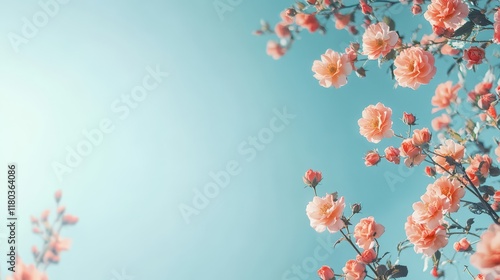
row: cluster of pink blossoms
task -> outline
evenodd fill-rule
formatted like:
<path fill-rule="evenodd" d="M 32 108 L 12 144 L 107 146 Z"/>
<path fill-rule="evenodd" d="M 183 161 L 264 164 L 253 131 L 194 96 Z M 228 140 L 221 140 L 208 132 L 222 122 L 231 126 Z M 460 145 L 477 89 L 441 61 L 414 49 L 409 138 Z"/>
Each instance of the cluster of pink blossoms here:
<path fill-rule="evenodd" d="M 11 276 L 7 276 L 6 280 L 47 280 L 49 279 L 45 272 L 42 272 L 51 264 L 55 264 L 60 262 L 60 258 L 61 252 L 66 251 L 70 249 L 71 241 L 70 239 L 61 237 L 60 234 L 61 229 L 65 226 L 70 226 L 76 224 L 80 218 L 70 214 L 67 214 L 65 206 L 59 205 L 62 197 L 62 193 L 59 189 L 54 195 L 57 206 L 57 216 L 51 224 L 49 221 L 50 210 L 44 210 L 41 214 L 39 218 L 31 216 L 32 230 L 33 232 L 41 237 L 43 241 L 43 246 L 40 251 L 36 246 L 32 246 L 32 251 L 35 262 L 34 264 L 27 265 L 18 257 L 15 271 Z M 43 265 L 43 270 L 38 268 Z"/>

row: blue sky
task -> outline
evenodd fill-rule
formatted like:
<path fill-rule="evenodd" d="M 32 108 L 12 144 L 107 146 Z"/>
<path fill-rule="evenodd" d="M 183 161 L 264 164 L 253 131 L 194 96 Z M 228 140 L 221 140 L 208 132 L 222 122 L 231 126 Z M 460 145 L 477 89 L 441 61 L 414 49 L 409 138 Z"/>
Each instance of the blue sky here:
<path fill-rule="evenodd" d="M 388 229 L 380 241 L 383 249 L 394 253 L 397 243 L 405 238 L 403 224 L 430 180 L 422 175 L 423 166 L 408 170 L 384 163 L 374 168 L 366 168 L 362 159 L 366 151 L 398 144 L 396 139 L 385 140 L 377 147 L 359 135 L 357 121 L 366 106 L 380 102 L 393 108 L 395 131 L 403 132 L 405 128 L 399 119 L 404 111 L 413 112 L 426 127 L 432 118 L 430 99 L 438 82 L 443 81 L 445 65 L 441 65 L 434 81 L 416 91 L 399 88 L 395 90 L 384 65 L 380 71 L 375 63 L 367 64 L 368 77 L 362 80 L 352 75 L 348 85 L 340 89 L 322 89 L 312 75 L 311 64 L 329 47 L 341 52 L 350 39 L 347 32 L 334 30 L 332 23 L 326 36 L 305 33 L 282 60 L 275 61 L 265 54 L 266 39 L 250 35 L 263 17 L 274 25 L 279 19 L 279 12 L 292 2 L 240 1 L 220 17 L 211 1 L 127 1 L 68 1 L 25 43 L 20 44 L 17 53 L 9 40 L 11 32 L 21 35 L 24 17 L 31 19 L 41 8 L 38 1 L 3 1 L 0 48 L 0 125 L 3 129 L 2 165 L 15 161 L 19 166 L 19 253 L 26 262 L 32 262 L 30 247 L 40 243 L 30 231 L 29 217 L 53 206 L 53 192 L 61 188 L 68 211 L 80 217 L 79 224 L 62 232 L 74 241 L 71 250 L 63 253 L 61 263 L 48 269 L 49 279 L 110 279 L 123 270 L 136 279 L 315 279 L 315 268 L 308 271 L 308 264 L 329 265 L 339 272 L 347 259 L 355 256 L 344 243 L 318 262 L 314 250 L 323 243 L 318 238 L 329 239 L 328 233 L 318 234 L 310 226 L 304 209 L 312 197 L 312 191 L 303 188 L 301 177 L 308 168 L 323 171 L 324 179 L 318 189 L 319 194 L 336 191 L 345 197 L 348 204 L 363 203 L 363 216 L 373 216 Z M 108 129 L 97 145 L 64 173 L 59 175 L 54 166 L 65 164 L 69 153 L 86 140 L 85 132 L 102 130 L 102 121 Z M 217 188 L 187 219 L 179 209 L 192 206 L 198 192 L 214 181 L 211 172 L 216 174 L 232 171 L 225 188 Z M 414 278 L 423 265 L 419 257 L 408 250 L 400 262 L 409 265 Z M 412 16 L 408 9 L 394 16 L 407 21 L 400 31 L 409 32 L 422 18 Z M 144 84 L 144 78 L 157 86 L 141 95 L 141 101 L 129 101 L 135 88 Z M 267 143 L 252 144 L 253 138 L 263 134 Z M 395 174 L 400 180 L 392 185 L 385 178 Z M 2 276 L 7 273 L 0 255 Z M 293 272 L 297 265 L 303 272 Z"/>

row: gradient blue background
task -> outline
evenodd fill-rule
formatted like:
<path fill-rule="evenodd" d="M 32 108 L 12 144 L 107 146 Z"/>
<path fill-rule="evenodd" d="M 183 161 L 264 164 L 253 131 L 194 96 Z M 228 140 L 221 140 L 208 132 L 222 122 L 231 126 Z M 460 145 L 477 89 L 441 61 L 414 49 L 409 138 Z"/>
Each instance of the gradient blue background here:
<path fill-rule="evenodd" d="M 53 192 L 61 188 L 67 211 L 80 217 L 78 225 L 63 230 L 62 234 L 74 240 L 71 250 L 63 253 L 61 263 L 48 268 L 49 280 L 113 279 L 113 271 L 123 270 L 137 279 L 316 279 L 315 268 L 301 278 L 284 277 L 287 271 L 314 255 L 318 237 L 327 238 L 328 233 L 318 234 L 310 226 L 304 209 L 312 197 L 312 191 L 303 187 L 301 177 L 308 168 L 323 171 L 324 180 L 318 188 L 319 194 L 338 191 L 349 205 L 359 202 L 363 204 L 363 216 L 373 216 L 388 229 L 380 241 L 383 250 L 392 252 L 391 260 L 396 261 L 395 249 L 398 242 L 405 239 L 404 222 L 431 179 L 423 176 L 423 166 L 411 171 L 383 162 L 378 167 L 366 168 L 362 159 L 366 151 L 400 143 L 397 139 L 389 139 L 376 146 L 359 135 L 357 121 L 366 106 L 380 102 L 393 108 L 395 131 L 403 133 L 406 128 L 399 120 L 404 110 L 416 114 L 420 125 L 429 126 L 432 118 L 430 100 L 436 85 L 445 80 L 446 64 L 439 64 L 438 73 L 432 83 L 415 91 L 399 88 L 395 91 L 385 64 L 380 71 L 375 61 L 367 64 L 368 77 L 360 80 L 352 73 L 348 85 L 340 89 L 323 89 L 312 76 L 311 65 L 328 47 L 341 52 L 351 40 L 346 30 L 334 30 L 332 21 L 327 35 L 303 33 L 302 38 L 282 60 L 275 61 L 264 53 L 267 39 L 251 36 L 262 18 L 269 20 L 272 26 L 279 21 L 279 14 L 291 1 L 243 1 L 220 18 L 212 1 L 73 1 L 61 6 L 58 14 L 16 53 L 9 42 L 8 32 L 20 33 L 24 17 L 31 18 L 40 8 L 37 1 L 4 1 L 1 9 L 0 42 L 0 114 L 2 167 L 13 161 L 19 164 L 19 253 L 26 262 L 32 262 L 30 247 L 41 243 L 30 231 L 29 217 L 53 206 Z M 59 181 L 52 167 L 53 161 L 64 162 L 67 146 L 74 147 L 83 140 L 82 131 L 96 128 L 103 118 L 111 118 L 115 127 L 81 164 Z M 240 163 L 241 172 L 187 224 L 178 209 L 181 204 L 191 205 L 196 189 L 200 190 L 212 180 L 208 173 L 222 170 L 231 159 Z M 110 110 L 110 105 L 141 82 L 148 66 L 157 66 L 171 75 L 123 120 Z M 283 109 L 296 116 L 251 162 L 238 151 L 238 146 L 267 127 L 274 116 L 273 109 Z M 354 257 L 353 250 L 343 243 L 317 267 L 327 263 L 340 273 L 346 260 Z M 397 29 L 407 35 L 420 22 L 429 34 L 429 26 L 421 16 L 412 17 L 409 6 L 393 15 L 406 23 Z M 423 261 L 408 248 L 400 262 L 410 266 L 410 279 L 431 278 L 427 271 L 420 277 Z M 384 175 L 388 172 L 403 178 L 391 188 Z M 5 227 L 0 227 L 3 237 L 0 249 L 6 250 Z M 7 273 L 2 252 L 2 277 Z M 487 70 L 479 67 L 481 75 Z"/>

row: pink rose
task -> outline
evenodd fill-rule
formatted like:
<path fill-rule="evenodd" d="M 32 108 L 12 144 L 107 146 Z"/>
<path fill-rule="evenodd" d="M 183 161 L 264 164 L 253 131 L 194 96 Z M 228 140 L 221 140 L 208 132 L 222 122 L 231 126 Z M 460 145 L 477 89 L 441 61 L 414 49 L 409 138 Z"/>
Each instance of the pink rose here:
<path fill-rule="evenodd" d="M 284 48 L 278 43 L 274 41 L 270 40 L 267 45 L 267 49 L 266 51 L 269 56 L 271 56 L 276 60 L 283 56 L 286 52 L 286 49 Z"/>
<path fill-rule="evenodd" d="M 421 146 L 425 145 L 429 143 L 432 137 L 432 135 L 429 131 L 428 128 L 425 128 L 421 129 L 416 129 L 413 131 L 412 142 L 415 146 Z"/>
<path fill-rule="evenodd" d="M 395 78 L 399 85 L 403 87 L 408 87 L 416 90 L 420 85 L 429 83 L 436 73 L 436 67 L 434 66 L 435 60 L 431 52 L 426 51 L 419 47 L 412 47 L 402 50 L 393 62 L 396 67 L 394 71 Z"/>
<path fill-rule="evenodd" d="M 336 13 L 334 14 L 335 20 L 335 25 L 336 29 L 340 30 L 345 28 L 350 22 L 351 20 L 351 16 L 338 13 Z"/>
<path fill-rule="evenodd" d="M 455 30 L 462 25 L 464 19 L 468 16 L 469 10 L 467 4 L 460 0 L 431 0 L 431 4 L 428 6 L 427 10 L 424 15 L 424 18 L 429 21 L 432 26 L 436 26 L 444 28 L 449 28 Z"/>
<path fill-rule="evenodd" d="M 328 266 L 324 265 L 317 271 L 318 275 L 319 276 L 321 280 L 331 280 L 335 278 L 334 271 Z"/>
<path fill-rule="evenodd" d="M 438 192 L 427 192 L 421 196 L 421 201 L 417 202 L 413 204 L 413 211 L 412 217 L 415 222 L 421 224 L 425 224 L 431 228 L 434 228 L 440 225 L 442 220 L 444 216 L 445 211 L 450 207 L 450 202 L 447 197 L 442 194 Z"/>
<path fill-rule="evenodd" d="M 428 166 L 426 166 L 424 171 L 426 175 L 430 177 L 434 177 L 436 175 L 436 171 L 434 167 Z"/>
<path fill-rule="evenodd" d="M 371 151 L 367 153 L 365 157 L 365 165 L 368 166 L 373 166 L 377 165 L 380 161 L 380 155 L 375 151 Z"/>
<path fill-rule="evenodd" d="M 458 252 L 464 252 L 472 250 L 470 243 L 467 239 L 468 238 L 463 238 L 457 242 L 454 243 L 453 248 Z"/>
<path fill-rule="evenodd" d="M 354 232 L 354 236 L 356 240 L 357 245 L 365 250 L 371 249 L 375 244 L 375 239 L 380 237 L 385 231 L 385 227 L 382 225 L 376 223 L 373 217 L 369 217 L 361 219 L 359 223 L 355 227 Z"/>
<path fill-rule="evenodd" d="M 388 147 L 384 150 L 385 154 L 385 157 L 387 161 L 392 162 L 396 164 L 399 164 L 400 162 L 400 150 L 392 146 L 389 147 Z"/>
<path fill-rule="evenodd" d="M 428 185 L 427 192 L 431 193 L 435 193 L 439 195 L 444 195 L 448 201 L 448 207 L 443 209 L 447 212 L 457 212 L 460 206 L 460 201 L 465 195 L 465 188 L 461 185 L 460 181 L 452 179 L 445 177 L 440 177 L 433 183 Z"/>
<path fill-rule="evenodd" d="M 412 139 L 405 139 L 402 143 L 400 149 L 401 155 L 406 158 L 404 162 L 406 166 L 411 167 L 418 165 L 424 161 L 426 157 L 426 155 L 422 153 L 422 149 L 414 145 Z"/>
<path fill-rule="evenodd" d="M 393 122 L 391 121 L 392 111 L 389 107 L 385 107 L 382 103 L 378 103 L 375 105 L 370 105 L 363 110 L 362 114 L 362 118 L 358 120 L 358 124 L 360 128 L 360 134 L 367 138 L 367 140 L 371 142 L 376 143 L 380 142 L 382 138 L 391 138 L 394 134 L 392 127 Z"/>
<path fill-rule="evenodd" d="M 295 20 L 296 24 L 304 28 L 309 30 L 310 34 L 314 32 L 318 29 L 320 25 L 315 15 L 311 14 L 300 13 L 295 16 Z"/>
<path fill-rule="evenodd" d="M 447 245 L 448 241 L 446 231 L 444 227 L 440 226 L 434 228 L 430 228 L 425 224 L 416 223 L 410 215 L 405 224 L 405 229 L 408 240 L 414 245 L 414 249 L 416 253 L 422 253 L 429 257 L 433 255 L 436 251 L 443 247 Z"/>
<path fill-rule="evenodd" d="M 410 125 L 415 125 L 416 119 L 416 118 L 413 114 L 404 112 L 403 114 L 403 118 L 402 119 L 405 124 Z"/>
<path fill-rule="evenodd" d="M 303 177 L 303 181 L 307 186 L 315 188 L 318 184 L 322 179 L 322 173 L 318 171 L 314 171 L 311 169 L 309 169 L 305 174 Z"/>
<path fill-rule="evenodd" d="M 355 260 L 348 260 L 345 265 L 343 269 L 342 269 L 345 274 L 345 279 L 348 280 L 361 280 L 365 278 L 366 276 L 366 271 L 365 264 L 362 263 Z"/>
<path fill-rule="evenodd" d="M 422 9 L 420 5 L 418 5 L 414 4 L 412 7 L 412 13 L 415 15 L 417 15 L 421 13 L 422 11 Z"/>
<path fill-rule="evenodd" d="M 328 194 L 324 197 L 315 196 L 312 201 L 307 205 L 306 210 L 307 215 L 310 220 L 310 225 L 318 232 L 322 232 L 327 228 L 329 232 L 333 233 L 338 231 L 344 227 L 344 223 L 341 218 L 345 207 L 344 197 L 339 197 L 341 198 L 334 202 L 334 197 L 332 194 Z"/>
<path fill-rule="evenodd" d="M 442 115 L 435 118 L 431 121 L 431 125 L 433 129 L 433 130 L 438 131 L 446 128 L 450 126 L 451 120 L 450 116 L 446 114 L 442 114 Z"/>
<path fill-rule="evenodd" d="M 457 98 L 459 89 L 462 87 L 460 84 L 453 86 L 451 81 L 447 81 L 447 82 L 439 84 L 436 89 L 435 94 L 431 100 L 432 105 L 438 107 L 432 109 L 432 114 L 440 110 L 448 108 L 452 102 L 455 102 Z"/>
<path fill-rule="evenodd" d="M 369 25 L 368 27 L 363 35 L 363 54 L 367 55 L 369 59 L 378 59 L 379 57 L 387 55 L 394 47 L 398 41 L 399 37 L 395 31 L 390 31 L 389 26 L 384 22 L 378 22 L 380 23 Z"/>
<path fill-rule="evenodd" d="M 488 110 L 493 102 L 496 101 L 496 97 L 494 94 L 488 93 L 481 96 L 478 101 L 477 104 L 479 108 L 484 110 Z"/>
<path fill-rule="evenodd" d="M 274 32 L 275 30 L 276 35 L 280 38 L 290 38 L 291 34 L 289 29 L 287 25 L 283 23 L 278 23 L 275 27 Z"/>
<path fill-rule="evenodd" d="M 439 173 L 446 173 L 446 171 L 452 172 L 454 170 L 455 166 L 449 163 L 448 162 L 447 157 L 454 160 L 458 163 L 461 162 L 465 152 L 465 147 L 462 145 L 457 143 L 450 139 L 448 139 L 437 149 L 433 152 L 436 154 L 433 159 L 436 163 L 436 171 Z"/>
<path fill-rule="evenodd" d="M 320 85 L 327 88 L 333 86 L 336 88 L 338 88 L 347 84 L 347 77 L 352 71 L 352 66 L 348 56 L 349 55 L 337 53 L 330 49 L 328 49 L 325 54 L 321 55 L 321 60 L 316 60 L 313 62 L 312 71 L 315 73 L 314 76 L 319 82 Z"/>
<path fill-rule="evenodd" d="M 370 249 L 362 252 L 361 255 L 356 256 L 356 260 L 359 262 L 366 264 L 368 264 L 376 260 L 377 256 L 377 254 L 374 249 Z"/>
<path fill-rule="evenodd" d="M 475 65 L 481 64 L 483 59 L 485 58 L 485 51 L 483 48 L 477 47 L 471 47 L 468 49 L 464 50 L 463 54 L 463 58 L 467 63 L 466 68 L 470 69 Z"/>
<path fill-rule="evenodd" d="M 470 258 L 470 263 L 478 269 L 481 273 L 485 275 L 487 280 L 490 277 L 500 277 L 500 225 L 492 224 L 481 236 L 480 240 L 476 247 L 476 251 Z"/>

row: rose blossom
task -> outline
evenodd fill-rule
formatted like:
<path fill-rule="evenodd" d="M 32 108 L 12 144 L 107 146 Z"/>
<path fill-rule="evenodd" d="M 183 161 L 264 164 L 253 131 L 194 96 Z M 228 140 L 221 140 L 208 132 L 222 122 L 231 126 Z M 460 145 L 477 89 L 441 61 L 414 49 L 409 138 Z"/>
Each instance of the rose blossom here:
<path fill-rule="evenodd" d="M 410 125 L 415 125 L 416 119 L 416 118 L 413 114 L 404 112 L 403 114 L 403 118 L 402 119 L 405 124 Z"/>
<path fill-rule="evenodd" d="M 369 25 L 368 27 L 363 35 L 363 54 L 367 55 L 369 59 L 377 59 L 381 56 L 385 56 L 393 49 L 397 42 L 399 38 L 395 31 L 390 31 L 389 26 L 384 22 L 378 22 L 380 23 Z"/>
<path fill-rule="evenodd" d="M 453 248 L 456 250 L 454 251 L 461 252 L 469 251 L 472 249 L 470 243 L 467 239 L 468 238 L 463 238 L 457 242 L 454 243 Z"/>
<path fill-rule="evenodd" d="M 412 216 L 409 216 L 405 225 L 405 229 L 408 240 L 414 245 L 414 249 L 416 253 L 422 253 L 429 257 L 433 255 L 436 251 L 443 247 L 447 245 L 448 241 L 446 231 L 443 226 L 439 226 L 435 228 L 430 228 L 425 224 L 421 224 L 417 223 L 413 220 Z"/>
<path fill-rule="evenodd" d="M 481 236 L 480 240 L 476 247 L 476 251 L 470 258 L 470 263 L 478 269 L 481 273 L 485 275 L 487 280 L 490 277 L 500 277 L 500 225 L 492 224 Z"/>
<path fill-rule="evenodd" d="M 276 60 L 278 59 L 286 53 L 286 49 L 284 48 L 278 43 L 274 41 L 270 40 L 267 45 L 267 50 L 266 50 L 268 55 L 274 57 L 272 58 Z"/>
<path fill-rule="evenodd" d="M 459 89 L 462 87 L 460 84 L 453 86 L 451 81 L 447 81 L 447 82 L 439 84 L 436 89 L 434 95 L 431 100 L 432 105 L 438 107 L 432 109 L 432 114 L 440 110 L 448 108 L 452 102 L 456 101 Z"/>
<path fill-rule="evenodd" d="M 334 272 L 329 266 L 323 265 L 317 272 L 317 273 L 321 280 L 331 280 L 335 278 Z"/>
<path fill-rule="evenodd" d="M 432 177 L 434 177 L 436 175 L 436 171 L 434 167 L 430 166 L 426 166 L 424 172 L 425 172 L 427 176 Z"/>
<path fill-rule="evenodd" d="M 470 69 L 475 65 L 481 64 L 483 59 L 485 58 L 485 51 L 483 48 L 477 47 L 471 47 L 468 49 L 464 50 L 463 54 L 463 58 L 467 63 L 466 68 Z"/>
<path fill-rule="evenodd" d="M 380 161 L 380 155 L 375 151 L 369 151 L 365 156 L 365 165 L 368 166 L 373 166 L 377 165 Z"/>
<path fill-rule="evenodd" d="M 470 164 L 466 169 L 466 173 L 469 178 L 473 183 L 474 186 L 478 187 L 480 184 L 482 178 L 487 178 L 489 174 L 489 170 L 491 166 L 492 162 L 492 160 L 488 155 L 484 155 L 476 154 L 471 160 Z"/>
<path fill-rule="evenodd" d="M 336 29 L 340 30 L 345 28 L 350 22 L 351 20 L 351 16 L 338 13 L 336 13 L 334 14 L 335 20 L 335 25 Z"/>
<path fill-rule="evenodd" d="M 295 20 L 296 24 L 304 28 L 308 29 L 310 33 L 314 32 L 318 29 L 320 25 L 315 15 L 311 14 L 300 13 L 295 16 Z"/>
<path fill-rule="evenodd" d="M 309 169 L 305 174 L 303 177 L 303 182 L 308 186 L 315 188 L 318 184 L 322 179 L 322 173 L 318 171 L 314 171 L 311 169 Z"/>
<path fill-rule="evenodd" d="M 342 270 L 346 274 L 345 277 L 346 280 L 361 280 L 365 278 L 366 274 L 365 264 L 359 262 L 355 260 L 348 260 Z"/>
<path fill-rule="evenodd" d="M 434 130 L 437 131 L 441 130 L 445 128 L 449 127 L 450 123 L 451 123 L 451 119 L 449 115 L 443 113 L 442 115 L 435 118 L 431 121 L 431 125 Z"/>
<path fill-rule="evenodd" d="M 385 226 L 376 223 L 373 217 L 369 217 L 361 219 L 359 223 L 355 226 L 354 233 L 354 237 L 356 240 L 357 245 L 365 250 L 371 249 L 375 244 L 375 239 L 380 237 L 385 231 Z"/>
<path fill-rule="evenodd" d="M 410 167 L 418 165 L 424 161 L 427 155 L 423 154 L 422 153 L 422 149 L 414 145 L 412 139 L 405 139 L 402 143 L 400 149 L 401 155 L 406 158 L 404 162 L 406 166 Z"/>
<path fill-rule="evenodd" d="M 436 163 L 436 171 L 439 173 L 446 173 L 445 170 L 451 172 L 454 170 L 455 166 L 447 162 L 447 157 L 449 157 L 458 163 L 461 162 L 465 152 L 465 147 L 457 143 L 450 139 L 447 139 L 439 148 L 434 151 L 436 155 L 432 158 Z"/>
<path fill-rule="evenodd" d="M 362 255 L 357 255 L 356 258 L 357 261 L 366 264 L 368 264 L 376 260 L 377 256 L 377 254 L 374 249 L 367 249 L 369 250 L 365 250 L 360 254 Z"/>
<path fill-rule="evenodd" d="M 400 162 L 400 150 L 392 146 L 389 147 L 388 147 L 384 150 L 385 154 L 385 157 L 387 161 L 392 162 L 396 164 L 399 164 Z"/>
<path fill-rule="evenodd" d="M 430 191 L 421 196 L 421 201 L 417 202 L 413 204 L 413 211 L 412 218 L 416 223 L 425 224 L 431 228 L 434 228 L 440 225 L 442 220 L 444 216 L 443 215 L 446 209 L 450 208 L 450 202 L 447 197 L 442 194 L 438 192 Z"/>
<path fill-rule="evenodd" d="M 393 62 L 396 67 L 394 71 L 395 78 L 399 85 L 403 87 L 408 87 L 416 90 L 420 85 L 429 83 L 436 73 L 436 68 L 434 65 L 435 60 L 431 52 L 426 51 L 419 47 L 412 47 L 402 50 Z"/>
<path fill-rule="evenodd" d="M 454 30 L 461 26 L 464 19 L 468 16 L 469 10 L 467 5 L 461 0 L 432 0 L 425 13 L 424 18 L 429 21 L 432 26 L 436 26 L 444 28 L 450 28 Z"/>
<path fill-rule="evenodd" d="M 395 134 L 391 128 L 393 123 L 391 119 L 392 113 L 392 108 L 386 107 L 380 102 L 375 105 L 370 105 L 364 109 L 362 113 L 362 118 L 358 119 L 358 124 L 360 128 L 360 134 L 367 138 L 367 140 L 371 142 L 376 143 L 380 142 L 382 138 L 390 138 Z"/>
<path fill-rule="evenodd" d="M 323 198 L 316 196 L 314 197 L 312 202 L 309 202 L 306 208 L 306 213 L 310 220 L 310 225 L 318 232 L 322 232 L 326 229 L 332 233 L 339 231 L 340 229 L 344 227 L 344 223 L 341 218 L 345 207 L 344 197 L 339 197 L 341 198 L 334 202 L 334 197 L 332 194 L 328 194 Z"/>
<path fill-rule="evenodd" d="M 328 49 L 325 54 L 321 55 L 321 60 L 315 60 L 312 67 L 312 71 L 315 73 L 314 76 L 319 82 L 320 85 L 327 88 L 333 85 L 336 89 L 347 84 L 347 77 L 352 71 L 352 67 L 348 55 L 338 53 L 330 49 Z"/>
<path fill-rule="evenodd" d="M 289 29 L 287 25 L 283 23 L 277 23 L 274 30 L 276 34 L 279 38 L 290 38 L 291 34 Z"/>
<path fill-rule="evenodd" d="M 294 22 L 294 18 L 291 16 L 292 14 L 295 15 L 296 11 L 293 9 L 287 9 L 283 11 L 280 14 L 281 20 L 282 18 L 282 23 L 289 25 L 293 23 Z"/>
<path fill-rule="evenodd" d="M 464 197 L 465 193 L 465 189 L 461 185 L 460 181 L 456 180 L 451 180 L 446 177 L 440 177 L 433 183 L 428 185 L 427 192 L 433 192 L 444 195 L 448 199 L 449 203 L 449 207 L 444 209 L 448 212 L 452 213 L 453 212 L 457 212 L 460 206 L 460 200 Z"/>
<path fill-rule="evenodd" d="M 432 135 L 429 131 L 428 128 L 424 128 L 422 129 L 416 129 L 413 131 L 412 142 L 415 146 L 422 146 L 429 143 L 432 137 Z"/>

